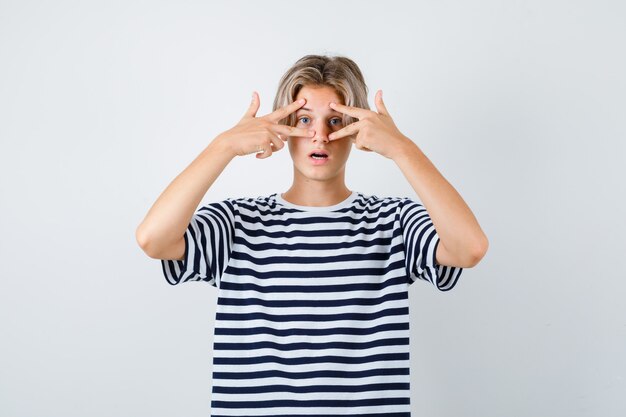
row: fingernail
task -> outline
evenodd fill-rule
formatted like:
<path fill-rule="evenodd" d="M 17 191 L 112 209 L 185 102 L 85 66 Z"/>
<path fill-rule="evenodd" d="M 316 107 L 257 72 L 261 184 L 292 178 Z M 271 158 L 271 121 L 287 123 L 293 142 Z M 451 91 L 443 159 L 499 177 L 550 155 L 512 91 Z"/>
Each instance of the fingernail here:
<path fill-rule="evenodd" d="M 254 92 L 253 92 L 251 97 L 252 99 L 253 101 L 255 97 L 255 96 Z"/>
<path fill-rule="evenodd" d="M 332 140 L 332 138 L 333 140 L 335 136 L 332 134 L 331 134 L 327 137 Z"/>
<path fill-rule="evenodd" d="M 308 130 L 308 132 L 310 135 L 314 135 L 315 133 L 315 131 L 313 130 Z"/>
<path fill-rule="evenodd" d="M 300 104 L 302 104 L 306 101 L 303 99 L 299 99 L 298 102 Z"/>
<path fill-rule="evenodd" d="M 334 107 L 335 105 L 334 101 L 333 103 L 332 101 L 330 104 L 331 107 Z"/>

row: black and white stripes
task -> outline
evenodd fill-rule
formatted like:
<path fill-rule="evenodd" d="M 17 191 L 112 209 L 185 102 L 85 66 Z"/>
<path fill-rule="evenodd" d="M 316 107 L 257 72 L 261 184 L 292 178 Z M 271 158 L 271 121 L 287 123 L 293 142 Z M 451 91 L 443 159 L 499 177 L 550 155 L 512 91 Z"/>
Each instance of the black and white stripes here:
<path fill-rule="evenodd" d="M 235 233 L 235 206 L 236 202 L 231 199 L 220 202 L 210 203 L 200 208 L 193 216 L 184 235 L 185 245 L 185 258 L 181 260 L 161 260 L 163 272 L 168 282 L 173 285 L 188 281 L 208 281 L 211 285 L 215 286 L 229 259 Z"/>
<path fill-rule="evenodd" d="M 400 220 L 400 227 L 402 231 L 406 254 L 405 258 L 409 285 L 417 279 L 427 280 L 432 284 L 437 286 L 439 290 L 444 291 L 450 290 L 456 283 L 463 268 L 443 266 L 436 263 L 436 249 L 440 240 L 429 215 L 424 206 L 410 199 L 403 199 L 401 203 Z"/>
<path fill-rule="evenodd" d="M 408 286 L 419 279 L 432 283 L 438 290 L 447 291 L 455 286 L 463 269 L 436 265 L 435 253 L 439 239 L 425 207 L 409 198 L 368 196 L 355 191 L 345 201 L 330 207 L 305 207 L 286 202 L 278 193 L 263 197 L 230 199 L 205 205 L 195 213 L 185 235 L 185 260 L 162 260 L 163 273 L 171 285 L 189 281 L 206 281 L 218 289 L 218 298 L 215 324 L 213 368 L 212 416 L 345 416 L 410 416 L 409 369 L 409 317 Z"/>

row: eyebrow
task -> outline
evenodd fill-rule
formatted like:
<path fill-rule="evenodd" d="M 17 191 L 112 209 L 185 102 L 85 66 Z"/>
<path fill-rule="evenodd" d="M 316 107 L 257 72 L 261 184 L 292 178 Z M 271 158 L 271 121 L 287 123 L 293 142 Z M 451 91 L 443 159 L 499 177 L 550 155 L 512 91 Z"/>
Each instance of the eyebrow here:
<path fill-rule="evenodd" d="M 307 111 L 312 111 L 311 109 L 304 107 L 302 107 L 297 110 L 298 111 L 302 110 Z M 342 114 L 336 110 L 332 110 L 333 113 Z"/>

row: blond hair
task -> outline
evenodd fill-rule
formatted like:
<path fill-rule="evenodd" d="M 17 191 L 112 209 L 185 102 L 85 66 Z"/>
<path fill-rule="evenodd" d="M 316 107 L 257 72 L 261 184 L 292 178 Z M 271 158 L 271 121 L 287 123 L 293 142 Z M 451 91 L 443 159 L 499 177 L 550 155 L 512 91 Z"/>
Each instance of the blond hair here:
<path fill-rule="evenodd" d="M 272 111 L 292 103 L 302 87 L 307 86 L 317 87 L 328 86 L 334 89 L 345 105 L 369 109 L 367 98 L 368 89 L 361 71 L 354 61 L 344 56 L 310 55 L 306 55 L 295 62 L 280 79 Z M 285 125 L 295 126 L 296 122 L 295 112 L 278 122 Z M 344 114 L 342 118 L 344 126 L 359 120 Z"/>

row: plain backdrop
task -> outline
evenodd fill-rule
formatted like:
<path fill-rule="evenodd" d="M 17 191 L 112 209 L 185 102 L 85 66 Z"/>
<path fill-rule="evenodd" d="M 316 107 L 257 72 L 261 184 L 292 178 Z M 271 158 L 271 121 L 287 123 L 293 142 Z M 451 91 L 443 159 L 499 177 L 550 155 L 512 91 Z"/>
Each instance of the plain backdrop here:
<path fill-rule="evenodd" d="M 235 125 L 247 109 L 252 91 L 260 92 L 260 116 L 269 113 L 280 76 L 301 56 L 312 53 L 346 55 L 358 63 L 368 83 L 370 107 L 377 89 L 383 89 L 386 106 L 399 129 L 420 147 L 469 205 L 490 240 L 489 252 L 476 267 L 465 270 L 456 288 L 444 294 L 425 282 L 411 286 L 411 405 L 414 416 L 443 417 L 555 416 L 614 417 L 626 415 L 626 276 L 621 261 L 625 258 L 626 7 L 622 1 L 491 0 L 367 1 L 0 1 L 0 6 L 0 415 L 4 417 L 124 417 L 207 416 L 210 404 L 212 337 L 217 290 L 200 281 L 172 287 L 164 279 L 159 261 L 146 256 L 135 242 L 135 230 L 156 198 L 217 134 Z M 210 189 L 202 202 L 287 191 L 293 176 L 287 147 L 265 160 L 237 156 Z M 380 196 L 417 196 L 392 160 L 353 148 L 347 167 L 346 184 L 351 189 Z"/>

